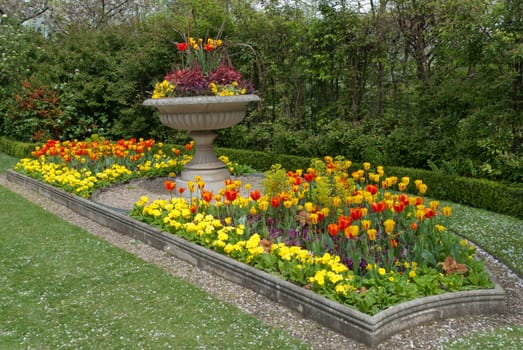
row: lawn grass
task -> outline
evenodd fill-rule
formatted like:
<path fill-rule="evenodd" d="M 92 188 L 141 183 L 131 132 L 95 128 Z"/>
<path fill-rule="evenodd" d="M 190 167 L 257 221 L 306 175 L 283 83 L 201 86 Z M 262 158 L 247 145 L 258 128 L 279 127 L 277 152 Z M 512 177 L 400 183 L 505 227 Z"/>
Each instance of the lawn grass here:
<path fill-rule="evenodd" d="M 475 333 L 465 337 L 452 341 L 445 346 L 446 350 L 478 349 L 484 350 L 513 349 L 522 349 L 523 341 L 523 326 L 516 326 L 514 327 L 506 327 L 489 332 L 479 334 Z"/>
<path fill-rule="evenodd" d="M 0 349 L 37 348 L 123 348 L 127 349 L 202 348 L 217 349 L 221 348 L 250 349 L 266 348 L 293 349 L 307 348 L 286 334 L 267 327 L 229 305 L 221 303 L 198 289 L 127 253 L 122 251 L 51 215 L 0 186 L 0 200 L 5 210 L 0 212 L 0 234 L 2 238 L 0 255 Z M 449 229 L 474 242 L 504 262 L 522 277 L 523 274 L 523 252 L 517 247 L 523 247 L 523 220 L 448 202 L 454 209 Z M 523 326 L 513 325 L 482 334 L 474 334 L 445 344 L 445 349 L 517 349 L 523 342 Z M 17 160 L 0 153 L 0 173 L 13 166 Z"/>
<path fill-rule="evenodd" d="M 198 288 L 179 279 L 129 253 L 123 251 L 60 219 L 5 188 L 0 186 L 0 204 L 9 210 L 0 210 L 0 349 L 199 349 L 304 349 L 308 347 L 284 332 L 269 327 L 231 305 L 219 301 Z M 10 160 L 2 156 L 0 160 L 1 168 L 5 169 Z"/>
<path fill-rule="evenodd" d="M 11 168 L 15 165 L 18 160 L 16 158 L 12 157 L 0 152 L 0 173 L 2 173 Z"/>
<path fill-rule="evenodd" d="M 454 203 L 450 203 L 453 210 L 452 219 L 448 228 L 453 232 L 470 240 L 500 260 L 521 277 L 523 277 L 523 235 L 523 220 L 517 218 L 480 209 L 471 208 L 466 206 Z"/>

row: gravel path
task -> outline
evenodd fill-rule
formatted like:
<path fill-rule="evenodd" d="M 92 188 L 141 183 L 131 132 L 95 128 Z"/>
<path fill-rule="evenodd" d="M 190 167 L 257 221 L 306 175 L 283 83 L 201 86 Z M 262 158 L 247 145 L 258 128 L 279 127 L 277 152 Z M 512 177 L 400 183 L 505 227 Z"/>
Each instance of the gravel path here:
<path fill-rule="evenodd" d="M 51 213 L 73 224 L 78 226 L 118 247 L 136 255 L 149 262 L 197 286 L 223 301 L 235 305 L 243 311 L 256 317 L 269 325 L 285 330 L 296 338 L 310 345 L 312 349 L 369 349 L 363 345 L 330 330 L 312 321 L 304 319 L 296 313 L 249 290 L 194 267 L 167 254 L 128 237 L 117 233 L 91 221 L 52 201 L 7 180 L 4 175 L 0 175 L 0 184 L 30 200 Z M 495 259 L 478 250 L 479 254 L 485 259 L 489 268 L 506 291 L 508 298 L 508 313 L 485 316 L 466 316 L 418 326 L 398 334 L 378 346 L 377 349 L 440 349 L 445 342 L 476 332 L 484 332 L 505 326 L 523 326 L 523 280 Z M 135 180 L 130 183 L 109 188 L 98 193 L 95 200 L 103 204 L 123 209 L 130 209 L 140 196 L 147 195 L 151 200 L 162 197 L 167 198 L 163 185 L 163 178 L 154 180 Z M 251 183 L 255 189 L 259 185 L 260 177 L 240 178 L 246 183 Z"/>

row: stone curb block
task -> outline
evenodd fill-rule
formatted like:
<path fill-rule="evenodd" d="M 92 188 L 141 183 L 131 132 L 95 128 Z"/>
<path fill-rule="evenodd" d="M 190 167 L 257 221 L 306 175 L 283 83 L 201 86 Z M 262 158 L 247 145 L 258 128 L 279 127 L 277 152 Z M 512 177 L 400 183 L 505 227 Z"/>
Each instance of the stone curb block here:
<path fill-rule="evenodd" d="M 319 295 L 210 250 L 197 245 L 126 216 L 120 212 L 86 199 L 75 196 L 57 188 L 8 169 L 6 174 L 8 180 L 22 185 L 100 224 L 166 252 L 193 265 L 257 292 L 313 320 L 346 336 L 372 347 L 403 330 L 434 321 L 467 315 L 502 313 L 506 311 L 506 295 L 502 287 L 496 281 L 494 289 L 477 290 L 449 293 L 417 299 L 391 307 L 373 316 L 370 316 L 330 300 Z"/>

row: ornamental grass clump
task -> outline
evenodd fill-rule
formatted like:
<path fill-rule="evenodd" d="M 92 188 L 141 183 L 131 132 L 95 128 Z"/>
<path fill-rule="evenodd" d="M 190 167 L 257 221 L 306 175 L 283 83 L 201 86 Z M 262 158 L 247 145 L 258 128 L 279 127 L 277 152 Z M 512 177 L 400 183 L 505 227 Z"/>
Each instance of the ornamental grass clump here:
<path fill-rule="evenodd" d="M 482 263 L 474 258 L 474 247 L 446 230 L 446 225 L 452 214 L 451 207 L 441 207 L 438 201 L 427 201 L 423 196 L 428 188 L 422 181 L 385 175 L 383 167 L 372 169 L 370 163 L 364 163 L 362 169 L 351 170 L 352 163 L 342 157 L 315 159 L 307 170 L 286 171 L 277 165 L 266 173 L 263 191 L 252 189 L 249 184 L 228 180 L 219 194 L 205 190 L 205 183 L 198 178 L 188 184 L 188 188 L 177 188 L 175 183 L 168 187 L 175 193 L 185 193 L 185 198 L 179 197 L 150 203 L 146 196 L 137 202 L 131 216 L 258 268 L 280 276 L 285 279 L 368 314 L 374 314 L 392 305 L 419 297 L 461 290 L 493 287 Z M 418 190 L 418 195 L 410 195 L 405 191 L 412 189 Z M 250 195 L 240 196 L 242 186 Z"/>
<path fill-rule="evenodd" d="M 174 176 L 182 170 L 185 164 L 191 160 L 192 143 L 187 145 L 184 150 L 173 147 L 167 147 L 162 143 L 158 143 L 152 139 L 146 140 L 133 138 L 126 140 L 122 139 L 115 142 L 94 135 L 89 141 L 68 141 L 48 140 L 45 144 L 36 147 L 32 154 L 33 158 L 23 158 L 13 167 L 16 171 L 58 187 L 82 197 L 89 197 L 96 189 L 116 183 L 139 177 L 151 177 L 169 175 Z"/>
<path fill-rule="evenodd" d="M 181 41 L 176 42 L 176 47 L 180 55 L 172 70 L 165 75 L 163 81 L 156 83 L 151 98 L 199 96 L 231 96 L 255 93 L 254 89 L 250 82 L 243 78 L 241 74 L 234 68 L 227 53 L 227 42 L 221 39 L 223 32 L 223 24 L 214 38 L 208 34 L 203 38 L 196 38 L 191 36 L 191 21 L 189 18 L 187 33 L 180 33 Z"/>

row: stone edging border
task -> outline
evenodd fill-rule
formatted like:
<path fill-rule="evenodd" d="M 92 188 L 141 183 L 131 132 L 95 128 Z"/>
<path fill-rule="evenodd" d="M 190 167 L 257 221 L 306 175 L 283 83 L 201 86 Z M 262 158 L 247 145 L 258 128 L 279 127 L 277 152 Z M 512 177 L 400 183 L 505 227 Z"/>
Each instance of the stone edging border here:
<path fill-rule="evenodd" d="M 496 281 L 493 289 L 478 290 L 449 293 L 421 298 L 393 306 L 373 316 L 370 316 L 330 300 L 322 296 L 205 248 L 131 218 L 117 211 L 89 200 L 73 195 L 57 188 L 8 169 L 6 175 L 8 180 L 24 186 L 86 217 L 119 233 L 124 234 L 170 254 L 193 265 L 257 292 L 299 313 L 304 317 L 315 321 L 344 335 L 368 346 L 373 347 L 402 330 L 438 320 L 466 315 L 474 315 L 496 313 L 506 312 L 506 295 L 504 290 Z"/>

